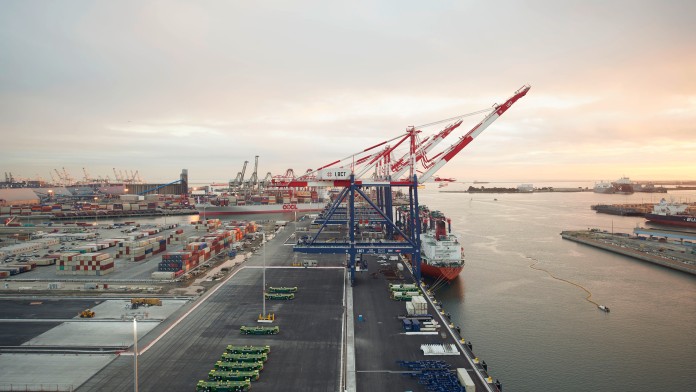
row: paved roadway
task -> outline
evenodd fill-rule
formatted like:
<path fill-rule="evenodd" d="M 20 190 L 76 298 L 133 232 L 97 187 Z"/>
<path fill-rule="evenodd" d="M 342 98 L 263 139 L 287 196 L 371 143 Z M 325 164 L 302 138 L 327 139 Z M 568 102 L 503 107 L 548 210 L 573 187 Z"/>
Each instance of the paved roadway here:
<path fill-rule="evenodd" d="M 194 304 L 186 306 L 139 341 L 140 348 L 148 347 L 139 357 L 139 381 L 141 391 L 192 391 L 198 380 L 207 378 L 207 374 L 228 344 L 266 344 L 271 346 L 271 353 L 259 380 L 253 383 L 253 391 L 335 391 L 339 389 L 341 362 L 341 328 L 343 316 L 343 284 L 344 270 L 337 268 L 270 268 L 266 270 L 267 286 L 298 286 L 298 293 L 293 301 L 267 301 L 267 311 L 276 313 L 280 334 L 272 336 L 248 336 L 239 334 L 240 325 L 254 325 L 262 306 L 261 294 L 262 268 L 256 268 L 264 262 L 262 249 L 205 301 L 153 345 L 148 345 Z M 133 387 L 133 356 L 122 355 L 79 387 L 78 391 L 124 391 Z M 288 234 L 268 242 L 265 262 L 270 266 L 289 266 L 292 261 L 292 247 L 281 245 Z M 320 259 L 320 265 L 326 265 L 326 260 L 319 256 L 312 259 Z"/>
<path fill-rule="evenodd" d="M 2 318 L 7 320 L 0 320 L 0 345 L 4 347 L 18 346 L 61 324 L 54 319 L 71 319 L 81 311 L 92 306 L 101 301 L 76 299 L 77 300 L 24 299 L 1 299 L 0 304 Z M 19 325 L 15 320 L 22 320 L 20 319 L 43 320 Z"/>

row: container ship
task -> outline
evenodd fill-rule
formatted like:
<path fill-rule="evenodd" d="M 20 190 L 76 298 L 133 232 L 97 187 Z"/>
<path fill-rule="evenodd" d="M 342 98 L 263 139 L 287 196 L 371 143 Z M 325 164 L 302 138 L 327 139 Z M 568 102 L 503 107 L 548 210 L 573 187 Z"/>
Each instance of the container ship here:
<path fill-rule="evenodd" d="M 323 211 L 326 205 L 324 198 L 319 196 L 318 192 L 314 191 L 286 191 L 281 192 L 266 191 L 262 193 L 251 195 L 243 195 L 224 193 L 218 196 L 207 196 L 198 200 L 195 206 L 201 216 L 212 217 L 218 216 L 248 214 L 294 213 L 295 212 L 302 213 Z"/>
<path fill-rule="evenodd" d="M 438 211 L 428 211 L 427 208 L 422 210 L 423 228 L 425 228 L 425 232 L 421 234 L 421 273 L 426 276 L 439 280 L 451 281 L 457 277 L 464 268 L 464 257 L 462 244 L 456 236 L 451 233 L 451 220 L 446 218 L 443 214 Z"/>
<path fill-rule="evenodd" d="M 689 206 L 686 204 L 668 203 L 663 197 L 660 202 L 654 206 L 652 213 L 645 214 L 645 218 L 650 222 L 663 225 L 678 226 L 692 228 L 696 228 L 696 215 L 688 214 L 686 213 Z"/>
<path fill-rule="evenodd" d="M 326 204 L 322 202 L 286 203 L 260 204 L 217 205 L 210 203 L 204 203 L 196 204 L 196 208 L 201 216 L 205 215 L 207 217 L 247 214 L 260 214 L 304 212 L 316 212 L 324 210 Z"/>

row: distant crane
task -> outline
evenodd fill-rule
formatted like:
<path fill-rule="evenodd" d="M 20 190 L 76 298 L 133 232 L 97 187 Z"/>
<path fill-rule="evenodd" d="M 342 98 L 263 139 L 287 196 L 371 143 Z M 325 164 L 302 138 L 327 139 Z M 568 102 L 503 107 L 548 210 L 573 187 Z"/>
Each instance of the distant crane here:
<path fill-rule="evenodd" d="M 64 178 L 67 186 L 68 185 L 73 184 L 74 180 L 71 175 L 69 175 L 65 168 L 64 166 L 62 169 Z"/>
<path fill-rule="evenodd" d="M 240 173 L 239 171 L 235 179 L 230 181 L 229 184 L 230 188 L 242 186 L 243 185 L 245 173 L 248 162 L 249 161 L 244 161 L 243 167 Z"/>
<path fill-rule="evenodd" d="M 263 180 L 260 181 L 260 186 L 266 186 L 271 184 L 273 180 L 273 177 L 271 172 L 267 172 L 267 173 Z"/>
<path fill-rule="evenodd" d="M 58 183 L 58 185 L 63 185 L 61 186 L 67 185 L 67 179 L 56 169 L 54 169 L 55 172 L 59 180 Z"/>
<path fill-rule="evenodd" d="M 114 175 L 115 179 L 115 181 L 119 182 L 123 182 L 123 179 L 120 177 L 115 168 L 112 168 L 113 170 Z"/>
<path fill-rule="evenodd" d="M 257 172 L 258 166 L 258 161 L 259 155 L 255 156 L 255 161 L 254 170 L 248 182 L 248 187 L 252 190 L 258 187 L 258 176 Z"/>
<path fill-rule="evenodd" d="M 82 168 L 84 174 L 84 178 L 85 182 L 91 182 L 90 176 L 88 174 L 85 167 Z"/>

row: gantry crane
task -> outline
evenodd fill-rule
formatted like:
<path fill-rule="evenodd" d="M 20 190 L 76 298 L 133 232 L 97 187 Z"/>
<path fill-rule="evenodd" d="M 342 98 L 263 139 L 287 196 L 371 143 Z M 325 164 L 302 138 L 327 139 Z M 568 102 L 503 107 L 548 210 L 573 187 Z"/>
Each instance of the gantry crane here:
<path fill-rule="evenodd" d="M 257 172 L 258 166 L 258 161 L 259 155 L 255 156 L 255 161 L 254 170 L 248 182 L 248 188 L 253 191 L 258 185 L 258 176 Z"/>
<path fill-rule="evenodd" d="M 325 165 L 296 179 L 280 179 L 272 185 L 279 187 L 317 187 L 324 186 L 344 188 L 319 221 L 320 226 L 316 234 L 299 242 L 292 249 L 297 252 L 347 254 L 352 284 L 355 277 L 356 255 L 366 253 L 392 253 L 411 254 L 415 278 L 420 284 L 420 236 L 421 226 L 418 201 L 418 185 L 426 182 L 440 169 L 529 91 L 530 86 L 525 85 L 501 105 L 494 104 L 492 108 L 416 127 L 408 127 L 406 133 Z M 372 215 L 385 224 L 385 242 L 360 243 L 356 238 L 356 197 L 362 199 L 370 206 Z M 406 234 L 394 221 L 392 205 L 392 190 L 394 186 L 408 187 L 409 200 L 408 211 L 409 230 Z M 435 147 L 454 132 L 462 123 L 462 118 L 481 113 L 487 113 L 484 119 L 444 150 L 431 156 Z M 323 229 L 330 223 L 347 224 L 349 238 L 343 243 L 322 243 L 317 241 Z M 443 130 L 431 136 L 421 138 L 421 128 L 445 122 L 450 123 Z M 364 191 L 365 187 L 375 188 L 376 202 Z M 394 157 L 399 147 L 406 147 L 407 151 Z M 393 241 L 393 234 L 399 234 L 405 241 Z"/>
<path fill-rule="evenodd" d="M 235 187 L 239 187 L 243 186 L 245 173 L 248 162 L 249 161 L 244 161 L 243 167 L 241 171 L 239 172 L 234 180 L 230 180 L 229 184 L 229 188 L 231 189 Z"/>

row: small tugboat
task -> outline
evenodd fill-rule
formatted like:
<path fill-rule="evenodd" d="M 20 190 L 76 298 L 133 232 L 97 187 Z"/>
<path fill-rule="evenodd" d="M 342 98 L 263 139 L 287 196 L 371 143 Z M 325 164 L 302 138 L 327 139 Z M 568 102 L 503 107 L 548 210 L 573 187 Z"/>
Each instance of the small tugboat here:
<path fill-rule="evenodd" d="M 610 311 L 610 309 L 604 305 L 598 305 L 598 309 L 602 310 L 604 312 L 609 313 Z"/>

